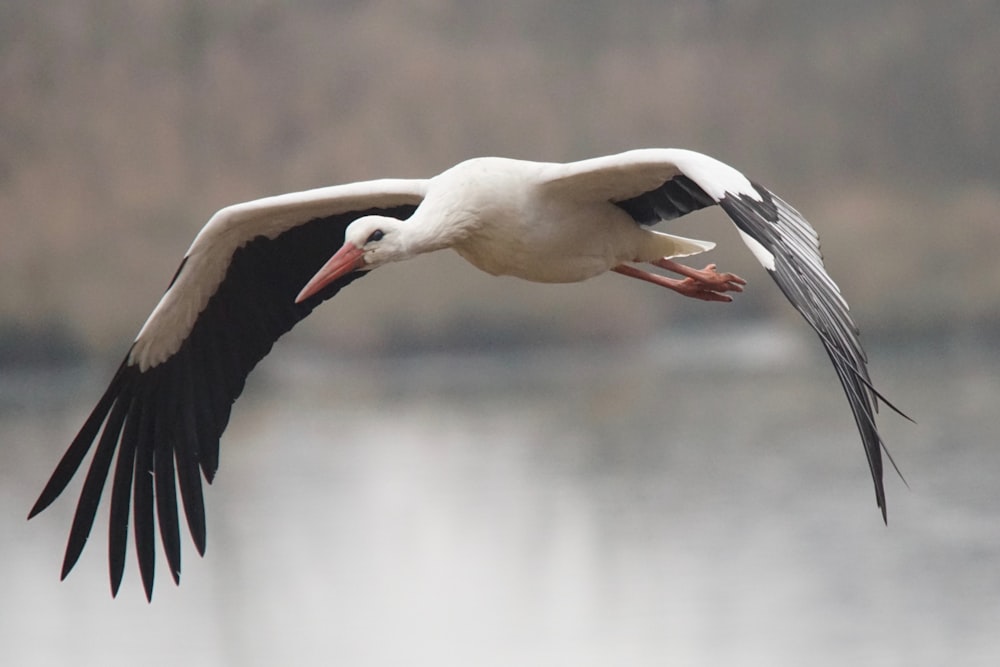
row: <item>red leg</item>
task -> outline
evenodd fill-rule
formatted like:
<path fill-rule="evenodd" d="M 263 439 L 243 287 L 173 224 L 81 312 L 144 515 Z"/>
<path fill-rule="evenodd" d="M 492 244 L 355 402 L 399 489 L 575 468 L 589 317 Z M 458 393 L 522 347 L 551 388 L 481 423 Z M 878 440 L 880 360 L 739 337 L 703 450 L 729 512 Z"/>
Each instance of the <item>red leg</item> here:
<path fill-rule="evenodd" d="M 657 266 L 694 280 L 704 289 L 719 292 L 731 291 L 742 292 L 743 286 L 747 284 L 745 280 L 731 273 L 720 273 L 716 271 L 716 264 L 710 264 L 700 271 L 665 258 L 651 262 Z"/>
<path fill-rule="evenodd" d="M 706 301 L 731 302 L 733 297 L 721 293 L 705 282 L 690 276 L 680 280 L 641 270 L 630 265 L 623 264 L 613 268 L 612 270 L 626 276 L 646 281 L 672 290 L 686 296 Z M 726 281 L 725 286 L 721 290 L 743 291 L 738 283 L 728 287 L 730 281 Z"/>

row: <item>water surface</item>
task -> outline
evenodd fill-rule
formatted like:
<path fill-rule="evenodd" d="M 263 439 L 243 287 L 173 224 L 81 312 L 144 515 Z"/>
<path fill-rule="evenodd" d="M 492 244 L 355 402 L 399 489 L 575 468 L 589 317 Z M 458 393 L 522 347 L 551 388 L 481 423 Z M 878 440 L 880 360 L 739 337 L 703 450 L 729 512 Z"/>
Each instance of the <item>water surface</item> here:
<path fill-rule="evenodd" d="M 888 473 L 889 526 L 880 521 L 861 447 L 847 405 L 818 345 L 774 329 L 746 329 L 740 346 L 728 346 L 732 333 L 675 335 L 632 349 L 524 350 L 503 354 L 330 361 L 290 347 L 281 348 L 253 377 L 225 436 L 219 477 L 207 493 L 209 536 L 204 560 L 185 542 L 182 585 L 174 588 L 160 560 L 153 605 L 145 604 L 131 552 L 122 593 L 112 601 L 107 583 L 105 514 L 74 573 L 60 584 L 58 574 L 73 504 L 67 497 L 30 523 L 23 519 L 48 473 L 103 387 L 110 369 L 58 369 L 41 373 L 5 373 L 0 387 L 3 571 L 0 587 L 0 657 L 16 665 L 612 665 L 993 665 L 1000 656 L 1000 457 L 996 444 L 1000 376 L 993 348 L 960 340 L 873 349 L 879 385 L 918 420 L 916 427 L 886 412 L 882 429 L 912 488 Z"/>

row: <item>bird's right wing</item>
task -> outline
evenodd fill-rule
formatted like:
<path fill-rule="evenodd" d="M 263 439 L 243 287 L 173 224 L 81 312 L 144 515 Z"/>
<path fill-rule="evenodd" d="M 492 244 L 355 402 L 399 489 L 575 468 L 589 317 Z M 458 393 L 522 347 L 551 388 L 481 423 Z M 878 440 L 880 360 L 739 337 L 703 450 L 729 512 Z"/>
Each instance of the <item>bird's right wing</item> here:
<path fill-rule="evenodd" d="M 279 338 L 320 304 L 364 273 L 350 273 L 301 303 L 294 303 L 299 290 L 343 242 L 346 227 L 357 218 L 371 213 L 407 219 L 423 199 L 426 181 L 386 179 L 324 188 L 266 198 L 227 207 L 216 213 L 196 237 L 163 297 L 147 320 L 105 392 L 60 461 L 29 515 L 30 519 L 59 497 L 96 443 L 71 528 L 62 570 L 64 578 L 78 559 L 89 535 L 107 478 L 111 475 L 109 558 L 112 593 L 116 595 L 123 575 L 130 510 L 140 571 L 147 597 L 152 597 L 156 522 L 173 579 L 179 580 L 180 542 L 176 491 L 179 487 L 191 536 L 199 553 L 204 553 L 206 535 L 201 476 L 211 483 L 219 463 L 219 440 L 227 424 L 232 404 L 242 391 L 246 377 Z"/>
<path fill-rule="evenodd" d="M 859 332 L 840 290 L 825 269 L 817 233 L 799 212 L 767 189 L 750 181 L 740 171 L 704 154 L 682 149 L 643 149 L 566 164 L 546 164 L 544 187 L 559 189 L 566 196 L 610 202 L 628 213 L 637 224 L 650 225 L 717 204 L 729 215 L 744 242 L 791 303 L 817 333 L 832 362 L 844 390 L 862 440 L 883 518 L 886 514 L 882 459 L 884 444 L 874 421 L 879 399 L 904 417 L 908 418 L 873 388 L 867 367 L 867 358 L 860 341 Z"/>

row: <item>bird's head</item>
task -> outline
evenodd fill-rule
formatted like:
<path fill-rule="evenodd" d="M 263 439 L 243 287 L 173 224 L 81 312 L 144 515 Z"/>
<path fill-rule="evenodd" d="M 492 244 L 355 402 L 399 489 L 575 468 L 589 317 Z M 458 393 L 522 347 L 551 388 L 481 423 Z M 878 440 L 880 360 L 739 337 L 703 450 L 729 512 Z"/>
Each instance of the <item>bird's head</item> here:
<path fill-rule="evenodd" d="M 384 264 L 402 260 L 410 256 L 403 241 L 402 221 L 391 217 L 372 215 L 359 218 L 346 227 L 344 244 L 309 281 L 296 298 L 296 303 L 305 300 L 339 278 L 353 271 L 365 271 L 373 269 Z"/>
<path fill-rule="evenodd" d="M 405 246 L 402 230 L 403 221 L 389 217 L 373 215 L 359 218 L 349 225 L 345 232 L 345 241 L 342 249 L 352 247 L 356 261 L 355 270 L 369 270 L 385 264 L 405 259 L 410 256 Z"/>

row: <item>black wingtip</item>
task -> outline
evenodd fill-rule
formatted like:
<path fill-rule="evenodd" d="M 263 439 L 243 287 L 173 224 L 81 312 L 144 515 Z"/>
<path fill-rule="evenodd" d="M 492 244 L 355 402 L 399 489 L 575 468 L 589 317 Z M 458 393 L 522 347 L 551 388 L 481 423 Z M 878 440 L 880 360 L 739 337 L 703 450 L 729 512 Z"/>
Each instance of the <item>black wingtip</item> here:
<path fill-rule="evenodd" d="M 65 489 L 76 473 L 98 434 L 102 425 L 124 386 L 126 362 L 123 362 L 114 375 L 107 389 L 60 460 L 28 515 L 29 520 L 47 508 Z"/>
<path fill-rule="evenodd" d="M 50 506 L 65 489 L 77 471 L 84 456 L 90 448 L 91 443 L 78 436 L 50 478 L 27 515 L 27 519 L 30 520 Z M 103 423 L 104 414 L 99 415 Z M 90 439 L 96 436 L 96 432 Z"/>
<path fill-rule="evenodd" d="M 112 598 L 117 596 L 122 583 L 128 548 L 130 503 L 132 514 L 131 531 L 146 599 L 151 602 L 154 576 L 157 524 L 172 579 L 180 581 L 180 532 L 175 483 L 179 486 L 191 535 L 200 556 L 206 552 L 206 529 L 199 467 L 205 482 L 212 484 L 219 464 L 219 440 L 229 419 L 232 404 L 241 393 L 247 374 L 270 350 L 273 343 L 318 305 L 364 273 L 356 272 L 343 277 L 303 304 L 292 307 L 293 296 L 343 241 L 344 230 L 356 217 L 377 212 L 405 220 L 415 212 L 418 202 L 382 209 L 355 210 L 305 221 L 272 238 L 257 236 L 234 251 L 221 281 L 172 357 L 145 370 L 129 364 L 128 355 L 28 513 L 28 520 L 45 510 L 65 489 L 82 464 L 112 409 L 116 411 L 107 424 L 91 467 L 90 484 L 85 481 L 60 578 L 65 578 L 74 566 L 85 544 L 117 444 L 117 458 L 112 478 L 108 562 Z M 189 289 L 182 280 L 186 258 L 169 288 Z"/>
<path fill-rule="evenodd" d="M 42 502 L 45 500 L 44 496 L 40 496 L 30 510 L 27 516 L 27 520 L 31 520 L 33 518 L 49 506 L 53 499 L 50 499 L 46 502 Z"/>
<path fill-rule="evenodd" d="M 111 583 L 111 595 L 113 599 L 116 599 L 120 590 L 120 586 L 122 581 L 121 578 L 112 578 Z M 143 580 L 144 592 L 148 604 L 151 604 L 152 598 L 152 581 L 147 585 L 145 579 Z"/>
<path fill-rule="evenodd" d="M 871 381 L 851 365 L 851 369 L 862 383 L 863 382 L 874 397 L 873 404 L 876 412 L 878 412 L 879 403 L 884 404 L 901 417 L 914 424 L 918 424 L 915 420 L 890 401 L 872 385 Z"/>
<path fill-rule="evenodd" d="M 64 557 L 64 559 L 60 573 L 60 581 L 64 581 L 67 577 L 79 558 L 80 552 L 78 552 L 72 556 L 68 550 Z"/>
<path fill-rule="evenodd" d="M 206 539 L 207 541 L 205 525 L 203 522 L 197 531 L 192 527 L 191 532 L 192 537 L 196 550 L 200 557 L 204 557 L 206 550 Z"/>
<path fill-rule="evenodd" d="M 57 480 L 56 475 L 52 475 L 31 508 L 27 516 L 27 520 L 30 520 L 49 507 L 65 488 L 69 480 L 64 483 L 61 478 Z"/>

